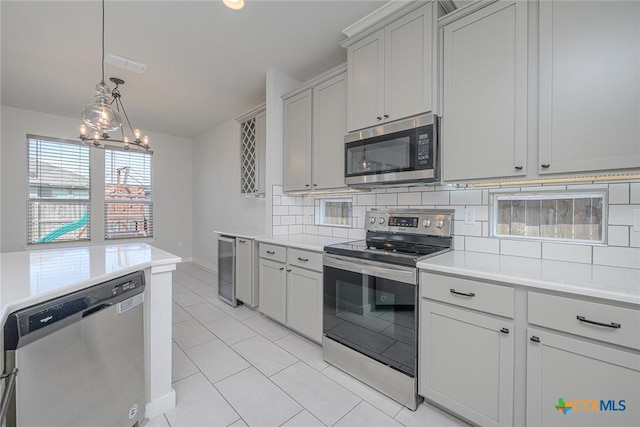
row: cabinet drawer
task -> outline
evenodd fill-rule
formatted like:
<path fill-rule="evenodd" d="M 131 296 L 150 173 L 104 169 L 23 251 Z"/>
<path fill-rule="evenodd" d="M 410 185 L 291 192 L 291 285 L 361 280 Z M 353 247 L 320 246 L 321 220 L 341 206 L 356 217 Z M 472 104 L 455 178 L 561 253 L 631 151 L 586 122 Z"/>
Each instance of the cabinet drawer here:
<path fill-rule="evenodd" d="M 514 318 L 514 289 L 510 287 L 491 284 L 485 282 L 423 272 L 420 276 L 420 291 L 422 297 L 436 300 L 510 318 Z"/>
<path fill-rule="evenodd" d="M 292 248 L 288 248 L 287 261 L 288 265 L 296 266 L 322 272 L 323 261 L 322 258 L 322 253 L 306 251 Z"/>
<path fill-rule="evenodd" d="M 260 243 L 259 250 L 259 255 L 261 258 L 270 259 L 276 261 L 282 262 L 286 262 L 286 248 L 282 246 L 273 245 L 264 243 Z"/>
<path fill-rule="evenodd" d="M 528 292 L 528 323 L 537 325 L 623 346 L 640 349 L 640 311 L 604 304 L 533 292 Z"/>

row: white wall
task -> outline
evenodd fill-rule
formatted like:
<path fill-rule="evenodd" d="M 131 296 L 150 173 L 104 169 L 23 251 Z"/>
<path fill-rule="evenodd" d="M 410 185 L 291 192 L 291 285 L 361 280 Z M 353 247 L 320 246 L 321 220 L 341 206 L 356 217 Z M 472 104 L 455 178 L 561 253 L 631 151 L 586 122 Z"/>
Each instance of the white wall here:
<path fill-rule="evenodd" d="M 217 270 L 217 235 L 213 234 L 213 230 L 261 235 L 265 233 L 265 198 L 240 195 L 240 125 L 234 120 L 230 120 L 194 139 L 193 154 L 193 186 L 194 190 L 193 217 L 194 234 L 193 249 L 193 260 L 211 269 Z"/>
<path fill-rule="evenodd" d="M 17 109 L 3 106 L 1 117 L 0 171 L 1 205 L 0 227 L 1 233 L 0 250 L 4 252 L 22 250 L 26 244 L 26 198 L 27 158 L 26 135 L 30 134 L 75 140 L 78 134 L 79 118 L 70 118 Z M 155 193 L 153 245 L 183 257 L 192 257 L 192 218 L 191 214 L 192 198 L 192 140 L 167 135 L 148 132 L 154 153 L 154 187 Z M 103 151 L 98 154 L 92 153 L 92 165 L 100 166 Z M 92 228 L 94 241 L 100 241 L 103 234 Z M 178 241 L 182 241 L 182 246 L 178 247 Z M 92 207 L 98 201 L 92 200 Z M 99 181 L 92 185 L 100 185 Z"/>

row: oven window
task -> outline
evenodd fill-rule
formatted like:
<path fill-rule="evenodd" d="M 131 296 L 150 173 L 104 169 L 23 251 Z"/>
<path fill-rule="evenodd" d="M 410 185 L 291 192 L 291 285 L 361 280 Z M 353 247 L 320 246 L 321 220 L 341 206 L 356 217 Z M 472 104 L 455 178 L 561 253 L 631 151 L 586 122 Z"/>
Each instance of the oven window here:
<path fill-rule="evenodd" d="M 416 298 L 417 286 L 363 274 L 356 273 L 324 266 L 324 298 L 323 331 L 326 336 L 363 354 L 388 365 L 410 376 L 415 376 L 417 352 L 416 347 Z"/>

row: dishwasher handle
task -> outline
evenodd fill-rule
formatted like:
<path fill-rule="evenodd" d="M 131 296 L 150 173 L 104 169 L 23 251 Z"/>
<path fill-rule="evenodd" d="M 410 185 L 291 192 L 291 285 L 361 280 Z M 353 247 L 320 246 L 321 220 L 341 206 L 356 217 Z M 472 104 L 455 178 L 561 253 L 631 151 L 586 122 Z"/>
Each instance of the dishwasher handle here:
<path fill-rule="evenodd" d="M 4 425 L 5 420 L 10 400 L 15 388 L 15 381 L 18 373 L 17 367 L 7 374 L 0 375 L 0 379 L 5 379 L 5 385 L 0 402 L 0 425 Z"/>
<path fill-rule="evenodd" d="M 89 316 L 93 314 L 111 306 L 113 304 L 109 303 L 103 303 L 91 308 L 86 310 L 82 313 L 82 317 L 84 318 Z"/>

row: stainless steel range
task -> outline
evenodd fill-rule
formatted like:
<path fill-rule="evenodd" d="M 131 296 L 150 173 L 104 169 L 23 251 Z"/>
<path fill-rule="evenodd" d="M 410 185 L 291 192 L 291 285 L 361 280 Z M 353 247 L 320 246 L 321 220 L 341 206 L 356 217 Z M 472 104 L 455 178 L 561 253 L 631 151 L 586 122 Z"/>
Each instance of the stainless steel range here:
<path fill-rule="evenodd" d="M 417 393 L 418 303 L 418 270 L 416 265 L 420 260 L 452 250 L 453 210 L 429 210 L 423 209 L 379 210 L 373 209 L 366 213 L 366 240 L 325 246 L 323 290 L 323 354 L 325 360 L 413 410 L 417 408 L 419 401 Z"/>

